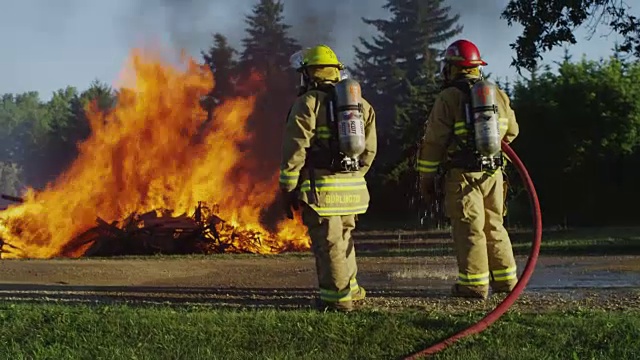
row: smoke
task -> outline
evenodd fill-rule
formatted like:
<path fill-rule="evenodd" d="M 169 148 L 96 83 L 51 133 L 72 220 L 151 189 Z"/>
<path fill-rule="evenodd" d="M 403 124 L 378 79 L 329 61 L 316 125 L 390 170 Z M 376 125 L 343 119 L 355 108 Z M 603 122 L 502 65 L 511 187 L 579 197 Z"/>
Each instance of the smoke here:
<path fill-rule="evenodd" d="M 138 0 L 129 2 L 123 14 L 122 29 L 127 42 L 154 39 L 159 39 L 177 51 L 183 49 L 195 56 L 199 56 L 201 50 L 205 50 L 212 44 L 212 33 L 220 32 L 228 37 L 230 43 L 237 49 L 241 49 L 241 41 L 246 35 L 246 24 L 244 20 L 258 0 Z M 282 0 L 284 4 L 284 21 L 291 26 L 290 35 L 300 42 L 303 47 L 307 47 L 322 43 L 329 45 L 336 51 L 340 59 L 347 64 L 352 64 L 354 53 L 354 46 L 360 44 L 359 37 L 370 39 L 376 32 L 375 27 L 364 24 L 362 18 L 376 19 L 381 18 L 389 18 L 389 12 L 382 8 L 387 0 L 326 0 L 318 1 Z M 516 38 L 504 20 L 498 18 L 509 0 L 495 0 L 480 2 L 476 0 L 449 0 L 442 4 L 451 7 L 451 15 L 461 14 L 459 23 L 465 27 L 461 37 L 465 37 L 477 43 L 483 53 L 504 59 L 501 64 L 506 64 L 511 51 L 507 45 Z"/>
<path fill-rule="evenodd" d="M 202 51 L 207 49 L 212 44 L 212 34 L 219 32 L 226 36 L 234 46 L 239 46 L 244 34 L 245 25 L 244 21 L 245 15 L 251 11 L 253 1 L 197 0 L 139 0 L 129 2 L 129 7 L 123 8 L 123 34 L 127 40 L 136 42 L 151 40 L 159 40 L 177 51 L 184 50 L 193 55 L 197 56 Z"/>
<path fill-rule="evenodd" d="M 258 0 L 239 0 L 233 1 L 217 0 L 139 0 L 130 2 L 122 14 L 122 35 L 131 46 L 137 45 L 140 41 L 151 40 L 159 40 L 176 50 L 183 49 L 196 56 L 211 45 L 213 33 L 219 32 L 228 37 L 230 43 L 239 50 L 241 41 L 246 35 L 246 24 L 244 20 Z M 388 17 L 388 12 L 381 8 L 385 0 L 368 0 L 365 7 L 362 0 L 326 0 L 318 2 L 295 0 L 284 0 L 284 22 L 292 26 L 289 32 L 304 48 L 320 43 L 328 44 L 336 51 L 343 62 L 350 63 L 354 53 L 353 46 L 358 43 L 358 36 L 370 37 L 375 29 L 363 23 L 361 17 L 372 18 Z"/>
<path fill-rule="evenodd" d="M 337 8 L 318 2 L 308 2 L 296 0 L 284 1 L 285 9 L 285 17 L 289 25 L 292 25 L 291 31 L 303 47 L 309 47 L 321 42 L 330 46 L 335 46 L 334 28 L 337 23 L 337 18 L 339 13 Z"/>
<path fill-rule="evenodd" d="M 307 47 L 322 43 L 334 48 L 343 62 L 350 62 L 354 54 L 353 46 L 359 44 L 358 37 L 368 38 L 373 34 L 374 28 L 363 23 L 361 18 L 388 18 L 388 12 L 382 8 L 385 0 L 368 0 L 365 7 L 363 0 L 328 0 L 315 2 L 295 0 L 285 0 L 285 17 L 288 23 L 292 25 L 292 33 L 300 42 L 303 47 Z"/>

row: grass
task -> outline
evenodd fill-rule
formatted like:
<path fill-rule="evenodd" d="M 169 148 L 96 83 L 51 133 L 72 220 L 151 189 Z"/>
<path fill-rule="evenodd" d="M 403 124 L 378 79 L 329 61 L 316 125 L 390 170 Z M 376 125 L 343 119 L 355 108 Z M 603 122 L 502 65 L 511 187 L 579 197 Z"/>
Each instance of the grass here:
<path fill-rule="evenodd" d="M 407 311 L 393 312 L 363 312 L 348 314 L 324 314 L 310 311 L 232 310 L 197 308 L 65 305 L 56 304 L 5 303 L 0 306 L 0 342 L 0 359 L 200 359 L 391 359 L 400 358 L 459 330 L 479 319 L 483 314 L 453 315 Z M 438 355 L 437 359 L 634 359 L 640 354 L 640 311 L 628 312 L 575 311 L 541 315 L 510 313 L 483 333 L 462 341 Z"/>

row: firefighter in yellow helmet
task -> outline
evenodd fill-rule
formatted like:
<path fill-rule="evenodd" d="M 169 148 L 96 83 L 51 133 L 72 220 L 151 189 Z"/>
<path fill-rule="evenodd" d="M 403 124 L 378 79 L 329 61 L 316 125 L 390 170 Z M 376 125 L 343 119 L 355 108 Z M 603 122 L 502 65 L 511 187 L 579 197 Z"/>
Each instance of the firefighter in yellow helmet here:
<path fill-rule="evenodd" d="M 314 303 L 321 310 L 351 311 L 354 307 L 353 302 L 365 298 L 365 291 L 356 281 L 357 267 L 352 232 L 355 228 L 357 215 L 367 212 L 369 201 L 368 188 L 364 177 L 373 162 L 377 148 L 375 113 L 372 107 L 361 95 L 358 83 L 351 79 L 341 80 L 341 71 L 344 67 L 330 48 L 323 44 L 295 54 L 291 58 L 292 64 L 301 75 L 301 92 L 290 109 L 285 128 L 279 182 L 288 216 L 293 219 L 292 207 L 296 210 L 299 202 L 302 208 L 302 219 L 311 239 L 319 286 L 319 296 Z"/>
<path fill-rule="evenodd" d="M 519 134 L 519 127 L 508 96 L 494 84 L 482 78 L 480 67 L 487 64 L 481 59 L 478 47 L 466 40 L 458 40 L 447 47 L 441 66 L 441 71 L 445 84 L 434 105 L 425 125 L 425 132 L 418 154 L 417 168 L 421 177 L 421 192 L 426 202 L 433 196 L 434 176 L 440 165 L 446 172 L 444 182 L 446 215 L 451 219 L 453 241 L 457 257 L 458 271 L 457 281 L 453 288 L 453 296 L 479 298 L 487 298 L 490 286 L 494 292 L 510 292 L 517 283 L 516 265 L 509 236 L 503 224 L 504 205 L 503 198 L 504 180 L 503 176 L 504 156 L 500 150 L 500 139 L 510 143 Z"/>

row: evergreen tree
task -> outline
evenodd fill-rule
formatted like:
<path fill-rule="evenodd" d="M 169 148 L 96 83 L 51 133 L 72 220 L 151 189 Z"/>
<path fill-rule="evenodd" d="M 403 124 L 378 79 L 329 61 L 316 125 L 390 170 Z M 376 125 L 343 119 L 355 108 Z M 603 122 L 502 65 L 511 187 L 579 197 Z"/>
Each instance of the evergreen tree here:
<path fill-rule="evenodd" d="M 248 15 L 245 21 L 248 25 L 246 31 L 248 36 L 242 40 L 243 48 L 240 63 L 243 71 L 252 70 L 256 71 L 264 76 L 267 86 L 271 86 L 282 83 L 282 75 L 289 79 L 293 79 L 289 61 L 290 56 L 301 48 L 296 40 L 287 34 L 291 26 L 285 23 L 283 14 L 284 8 L 282 1 L 270 0 L 260 0 L 253 8 L 252 14 Z"/>
<path fill-rule="evenodd" d="M 388 0 L 384 7 L 393 14 L 389 20 L 376 20 L 364 19 L 365 23 L 376 27 L 380 34 L 371 41 L 361 39 L 363 50 L 356 47 L 356 65 L 353 72 L 364 84 L 367 90 L 383 100 L 381 105 L 395 104 L 391 117 L 396 122 L 379 124 L 386 132 L 398 127 L 401 134 L 416 121 L 423 122 L 428 114 L 427 106 L 433 101 L 431 94 L 439 90 L 434 78 L 438 68 L 437 59 L 442 50 L 439 46 L 446 45 L 445 42 L 461 32 L 462 26 L 454 26 L 459 19 L 459 15 L 449 16 L 450 7 L 442 6 L 443 0 Z"/>
<path fill-rule="evenodd" d="M 287 113 L 296 95 L 296 72 L 290 66 L 290 56 L 301 48 L 298 44 L 288 33 L 291 26 L 283 22 L 284 5 L 282 1 L 268 0 L 260 0 L 253 8 L 252 13 L 246 17 L 247 29 L 247 37 L 242 40 L 243 48 L 240 61 L 240 68 L 244 77 L 255 71 L 264 78 L 260 88 L 261 92 L 251 116 L 248 121 L 247 128 L 253 135 L 252 140 L 243 147 L 248 161 L 240 165 L 237 171 L 251 174 L 251 180 L 256 184 L 274 180 L 274 170 L 279 168 L 283 130 Z M 281 212 L 277 204 L 270 208 L 266 209 L 262 222 L 268 226 L 274 226 Z"/>
<path fill-rule="evenodd" d="M 237 63 L 236 58 L 237 52 L 233 47 L 229 45 L 227 37 L 219 33 L 213 34 L 213 44 L 207 52 L 201 52 L 205 64 L 210 68 L 214 78 L 214 88 L 210 94 L 215 105 L 234 94 L 234 86 L 237 69 Z"/>
<path fill-rule="evenodd" d="M 210 92 L 208 97 L 204 98 L 201 104 L 207 111 L 207 122 L 211 121 L 214 108 L 226 99 L 233 96 L 235 92 L 235 84 L 238 68 L 237 60 L 235 59 L 237 52 L 233 47 L 229 45 L 227 37 L 219 33 L 213 34 L 213 45 L 205 52 L 201 52 L 204 62 L 210 69 L 214 78 L 214 87 Z"/>
<path fill-rule="evenodd" d="M 437 60 L 447 42 L 462 31 L 462 26 L 456 25 L 460 15 L 450 15 L 450 7 L 443 5 L 444 0 L 388 0 L 383 8 L 391 12 L 392 16 L 388 19 L 363 19 L 365 23 L 374 26 L 380 33 L 370 41 L 360 38 L 362 48 L 355 47 L 356 54 L 355 67 L 351 70 L 363 86 L 363 94 L 370 99 L 379 116 L 378 126 L 380 143 L 379 172 L 385 176 L 385 180 L 390 181 L 404 189 L 412 188 L 411 183 L 412 163 L 418 141 L 422 136 L 424 124 L 439 88 L 435 76 L 438 70 Z"/>

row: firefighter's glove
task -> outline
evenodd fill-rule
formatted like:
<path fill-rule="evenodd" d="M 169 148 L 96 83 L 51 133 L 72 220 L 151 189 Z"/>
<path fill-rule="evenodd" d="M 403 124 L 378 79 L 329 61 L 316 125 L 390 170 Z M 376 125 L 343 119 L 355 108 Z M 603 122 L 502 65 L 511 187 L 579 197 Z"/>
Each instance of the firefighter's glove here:
<path fill-rule="evenodd" d="M 420 174 L 420 193 L 422 200 L 425 205 L 430 205 L 433 200 L 435 196 L 435 177 L 431 175 Z"/>
<path fill-rule="evenodd" d="M 281 200 L 284 210 L 286 214 L 289 219 L 294 219 L 293 211 L 297 211 L 300 206 L 298 196 L 298 192 L 294 190 L 295 191 L 288 191 L 282 190 L 281 195 Z"/>

